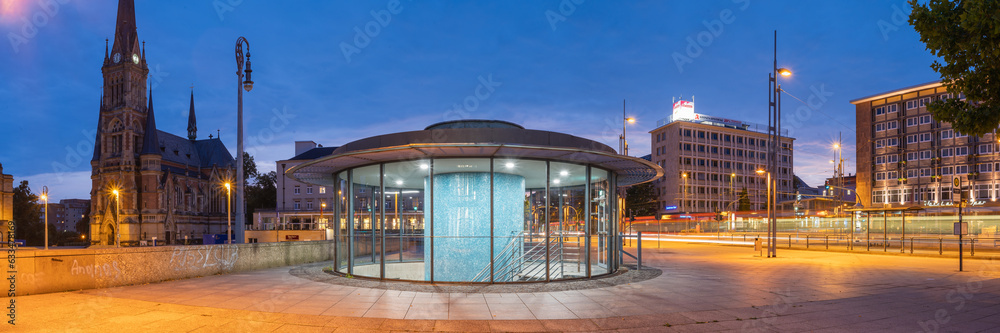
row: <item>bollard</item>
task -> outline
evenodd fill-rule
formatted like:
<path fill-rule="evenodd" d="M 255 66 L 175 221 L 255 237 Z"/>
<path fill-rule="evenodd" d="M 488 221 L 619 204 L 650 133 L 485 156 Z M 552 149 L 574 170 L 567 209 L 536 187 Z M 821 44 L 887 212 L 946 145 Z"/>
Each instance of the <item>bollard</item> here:
<path fill-rule="evenodd" d="M 788 235 L 788 247 L 790 250 L 791 246 L 791 235 Z"/>
<path fill-rule="evenodd" d="M 939 238 L 939 255 L 943 255 L 943 243 L 942 238 Z"/>
<path fill-rule="evenodd" d="M 914 239 L 915 238 L 911 237 L 911 243 L 910 250 L 910 254 L 913 254 L 913 247 Z"/>
<path fill-rule="evenodd" d="M 806 240 L 806 247 L 808 250 L 810 246 L 809 239 L 809 235 L 807 235 L 805 236 Z"/>
<path fill-rule="evenodd" d="M 826 238 L 826 246 L 825 246 L 828 251 L 829 247 L 829 235 L 827 235 Z"/>
<path fill-rule="evenodd" d="M 970 238 L 970 242 L 971 256 L 974 256 L 975 252 L 974 253 L 975 243 L 976 238 Z"/>

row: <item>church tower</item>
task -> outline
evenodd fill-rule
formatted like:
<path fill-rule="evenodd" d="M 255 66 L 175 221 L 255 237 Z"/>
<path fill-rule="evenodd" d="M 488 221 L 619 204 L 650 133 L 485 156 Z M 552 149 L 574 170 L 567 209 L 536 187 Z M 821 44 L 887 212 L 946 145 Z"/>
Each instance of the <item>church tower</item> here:
<path fill-rule="evenodd" d="M 119 227 L 123 235 L 129 232 L 129 225 L 139 222 L 138 207 L 139 155 L 146 132 L 147 114 L 146 84 L 149 71 L 146 62 L 143 43 L 138 40 L 133 0 L 119 0 L 116 26 L 113 43 L 109 51 L 106 41 L 106 54 L 101 68 L 103 76 L 103 91 L 98 118 L 98 129 L 92 166 L 92 223 L 97 229 L 91 228 L 92 240 L 108 245 L 114 245 L 112 236 Z M 112 193 L 114 189 L 118 190 L 117 200 Z"/>

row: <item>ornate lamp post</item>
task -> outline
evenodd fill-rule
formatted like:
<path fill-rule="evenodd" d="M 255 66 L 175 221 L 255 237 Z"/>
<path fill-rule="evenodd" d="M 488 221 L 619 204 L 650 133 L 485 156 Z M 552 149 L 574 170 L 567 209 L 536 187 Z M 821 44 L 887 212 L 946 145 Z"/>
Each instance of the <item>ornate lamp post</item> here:
<path fill-rule="evenodd" d="M 237 39 L 235 49 L 237 65 L 238 85 L 238 108 L 237 151 L 238 155 L 237 160 L 237 184 L 236 202 L 237 208 L 236 219 L 240 221 L 237 225 L 237 237 L 242 241 L 244 238 L 244 223 L 245 219 L 244 196 L 244 189 L 245 177 L 243 168 L 244 160 L 243 156 L 244 154 L 243 111 L 243 90 L 250 91 L 253 87 L 253 82 L 251 78 L 252 69 L 251 68 L 249 44 L 247 40 L 242 36 Z M 243 46 L 245 43 L 247 51 L 244 60 Z M 244 81 L 244 73 L 247 75 Z M 244 69 L 244 61 L 246 65 Z"/>

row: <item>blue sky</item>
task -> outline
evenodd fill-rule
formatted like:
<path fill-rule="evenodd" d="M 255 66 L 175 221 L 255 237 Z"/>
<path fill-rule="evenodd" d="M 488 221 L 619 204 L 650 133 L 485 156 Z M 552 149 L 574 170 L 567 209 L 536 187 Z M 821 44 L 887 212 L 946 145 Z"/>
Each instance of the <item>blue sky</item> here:
<path fill-rule="evenodd" d="M 767 76 L 773 61 L 773 30 L 778 30 L 778 66 L 792 69 L 795 75 L 782 81 L 784 90 L 812 106 L 785 95 L 782 111 L 791 118 L 783 123 L 796 139 L 795 172 L 814 187 L 832 172 L 832 143 L 842 131 L 848 172 L 854 172 L 854 109 L 849 100 L 939 79 L 929 66 L 934 59 L 905 20 L 909 12 L 905 1 L 582 1 L 402 1 L 389 12 L 392 1 L 135 1 L 139 39 L 146 40 L 158 129 L 185 135 L 190 88 L 194 86 L 200 138 L 220 131 L 225 144 L 235 152 L 236 84 L 234 49 L 236 37 L 245 36 L 251 43 L 255 88 L 244 96 L 248 146 L 262 170 L 274 170 L 274 161 L 291 157 L 295 140 L 312 140 L 330 147 L 377 134 L 421 129 L 434 122 L 464 118 L 502 119 L 530 128 L 565 132 L 618 146 L 623 99 L 627 114 L 639 120 L 627 130 L 632 156 L 650 153 L 650 131 L 669 114 L 673 97 L 694 97 L 697 113 L 767 124 Z M 113 38 L 117 1 L 50 0 L 48 8 L 33 0 L 0 0 L 0 92 L 4 135 L 0 142 L 0 159 L 4 172 L 29 181 L 35 191 L 47 184 L 54 199 L 89 197 L 92 142 L 96 128 L 105 38 Z M 492 82 L 492 91 L 477 98 L 475 89 L 484 81 Z M 367 28 L 372 37 L 357 38 Z"/>

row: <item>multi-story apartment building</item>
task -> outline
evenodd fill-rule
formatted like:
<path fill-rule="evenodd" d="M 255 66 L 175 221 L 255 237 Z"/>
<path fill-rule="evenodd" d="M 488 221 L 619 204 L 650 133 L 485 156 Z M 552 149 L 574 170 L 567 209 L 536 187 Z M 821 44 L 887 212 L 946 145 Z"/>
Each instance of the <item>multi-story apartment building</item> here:
<path fill-rule="evenodd" d="M 650 131 L 652 143 L 652 161 L 664 169 L 664 177 L 654 182 L 660 214 L 726 211 L 738 210 L 739 195 L 746 190 L 752 211 L 766 209 L 766 194 L 768 135 L 766 126 L 693 113 L 693 103 L 683 102 L 687 110 L 682 110 L 675 104 L 674 113 L 669 117 L 659 121 L 656 129 Z M 791 199 L 793 195 L 793 140 L 784 132 L 781 136 L 778 175 L 772 175 L 776 182 L 779 202 Z"/>
<path fill-rule="evenodd" d="M 333 153 L 339 147 L 324 147 L 313 141 L 295 141 L 295 155 L 287 160 L 276 161 L 277 178 L 276 183 L 276 202 L 277 206 L 275 210 L 255 210 L 251 230 L 247 235 L 251 242 L 263 242 L 328 239 L 328 221 L 332 221 L 333 215 L 332 207 L 336 196 L 332 186 L 321 186 L 303 183 L 289 177 L 285 172 L 295 166 Z M 258 232 L 268 230 L 271 232 Z"/>
<path fill-rule="evenodd" d="M 1000 190 L 999 178 L 1000 158 L 997 154 L 997 133 L 989 133 L 981 137 L 968 136 L 952 129 L 949 123 L 935 121 L 925 107 L 932 101 L 953 98 L 965 99 L 963 94 L 950 92 L 939 82 L 932 82 L 857 99 L 850 102 L 856 106 L 857 138 L 857 193 L 863 207 L 908 206 L 936 207 L 950 204 L 957 196 L 951 191 L 956 176 L 968 190 L 964 197 L 972 202 L 972 206 L 993 206 Z"/>

